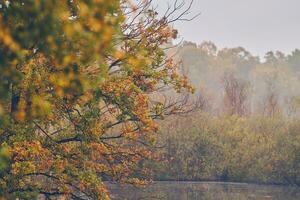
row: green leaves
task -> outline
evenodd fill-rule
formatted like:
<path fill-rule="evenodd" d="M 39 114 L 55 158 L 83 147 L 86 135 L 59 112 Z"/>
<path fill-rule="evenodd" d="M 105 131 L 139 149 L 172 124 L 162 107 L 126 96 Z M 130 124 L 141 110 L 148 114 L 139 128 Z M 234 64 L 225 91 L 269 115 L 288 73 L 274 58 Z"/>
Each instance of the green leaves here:
<path fill-rule="evenodd" d="M 6 196 L 7 197 L 8 195 L 7 190 L 9 186 L 9 184 L 7 180 L 6 182 L 3 178 L 7 176 L 7 173 L 9 173 L 11 162 L 11 153 L 10 153 L 8 145 L 5 143 L 3 143 L 0 147 L 0 199 Z M 2 196 L 3 195 L 5 196 Z"/>
<path fill-rule="evenodd" d="M 1 178 L 1 174 L 2 174 L 8 169 L 10 160 L 11 159 L 11 155 L 8 147 L 5 143 L 1 145 L 0 150 L 0 176 Z"/>

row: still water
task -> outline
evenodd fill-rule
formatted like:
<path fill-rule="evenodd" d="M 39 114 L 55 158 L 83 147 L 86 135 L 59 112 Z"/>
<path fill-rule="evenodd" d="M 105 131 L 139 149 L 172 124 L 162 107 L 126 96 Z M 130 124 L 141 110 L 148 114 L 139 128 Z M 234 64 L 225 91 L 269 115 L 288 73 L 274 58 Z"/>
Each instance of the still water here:
<path fill-rule="evenodd" d="M 109 185 L 110 190 L 113 196 L 112 199 L 115 200 L 152 200 L 156 199 L 165 200 L 300 200 L 300 187 L 275 186 L 271 186 L 250 184 L 228 183 L 193 182 L 155 182 L 150 186 L 144 189 L 138 188 L 131 186 L 127 186 Z"/>

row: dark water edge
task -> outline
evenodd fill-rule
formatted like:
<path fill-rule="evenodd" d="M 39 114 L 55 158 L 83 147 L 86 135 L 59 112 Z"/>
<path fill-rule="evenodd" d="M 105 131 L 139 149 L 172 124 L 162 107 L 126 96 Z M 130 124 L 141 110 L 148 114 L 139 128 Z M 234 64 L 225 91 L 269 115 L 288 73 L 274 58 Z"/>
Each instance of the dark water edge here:
<path fill-rule="evenodd" d="M 264 185 L 244 183 L 235 183 L 213 182 L 172 182 L 164 181 L 162 182 L 155 182 L 147 187 L 145 188 L 139 188 L 132 186 L 123 186 L 115 184 L 107 183 L 107 185 L 112 195 L 112 200 L 152 200 L 156 199 L 167 200 L 300 200 L 300 187 L 272 185 Z"/>

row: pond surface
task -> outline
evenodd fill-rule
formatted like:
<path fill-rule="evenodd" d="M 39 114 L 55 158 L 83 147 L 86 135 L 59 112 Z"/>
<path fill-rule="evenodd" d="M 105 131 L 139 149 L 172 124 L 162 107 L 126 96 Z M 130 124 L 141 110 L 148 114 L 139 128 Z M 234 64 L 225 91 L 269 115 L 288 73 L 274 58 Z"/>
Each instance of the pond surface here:
<path fill-rule="evenodd" d="M 300 200 L 300 187 L 276 186 L 271 186 L 251 184 L 235 183 L 226 183 L 204 182 L 156 182 L 146 188 L 138 188 L 130 186 L 109 185 L 113 200 L 152 200 L 156 199 L 167 200 Z"/>

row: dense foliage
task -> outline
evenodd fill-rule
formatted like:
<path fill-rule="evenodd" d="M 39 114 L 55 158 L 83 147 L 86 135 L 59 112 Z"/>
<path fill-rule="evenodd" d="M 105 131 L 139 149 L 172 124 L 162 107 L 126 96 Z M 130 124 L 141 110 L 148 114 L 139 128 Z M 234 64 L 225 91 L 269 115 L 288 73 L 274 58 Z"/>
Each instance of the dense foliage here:
<path fill-rule="evenodd" d="M 183 15 L 174 16 L 180 8 L 176 5 L 162 16 L 152 9 L 151 1 L 101 0 L 48 0 L 8 1 L 0 0 L 0 6 L 0 131 L 0 194 L 7 199 L 35 199 L 39 194 L 49 199 L 60 196 L 70 199 L 109 199 L 103 180 L 109 180 L 125 183 L 144 184 L 144 174 L 148 175 L 148 170 L 141 167 L 143 159 L 156 159 L 151 147 L 154 142 L 157 125 L 154 120 L 164 112 L 173 113 L 180 112 L 176 104 L 166 105 L 159 99 L 153 100 L 153 94 L 160 88 L 167 86 L 179 92 L 184 90 L 192 91 L 186 80 L 177 74 L 177 64 L 165 56 L 162 46 L 177 36 L 177 32 L 169 26 Z"/>
<path fill-rule="evenodd" d="M 185 42 L 178 50 L 178 57 L 183 60 L 184 71 L 198 89 L 199 98 L 201 111 L 187 116 L 173 118 L 163 124 L 162 132 L 164 137 L 161 141 L 162 151 L 167 161 L 163 164 L 154 165 L 157 180 L 212 180 L 288 184 L 300 185 L 300 129 L 299 122 L 300 51 L 295 49 L 289 56 L 279 52 L 267 52 L 264 61 L 254 56 L 243 48 L 230 48 L 220 49 L 211 42 L 205 42 L 201 45 Z"/>
<path fill-rule="evenodd" d="M 295 119 L 252 117 L 244 118 L 246 117 L 230 116 L 217 118 L 204 114 L 199 113 L 187 118 L 178 118 L 166 124 L 164 130 L 164 138 L 165 149 L 163 150 L 165 157 L 168 161 L 163 164 L 156 165 L 156 180 L 208 180 L 264 183 L 300 185 L 300 133 L 299 119 Z"/>

